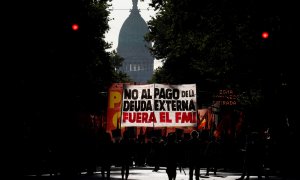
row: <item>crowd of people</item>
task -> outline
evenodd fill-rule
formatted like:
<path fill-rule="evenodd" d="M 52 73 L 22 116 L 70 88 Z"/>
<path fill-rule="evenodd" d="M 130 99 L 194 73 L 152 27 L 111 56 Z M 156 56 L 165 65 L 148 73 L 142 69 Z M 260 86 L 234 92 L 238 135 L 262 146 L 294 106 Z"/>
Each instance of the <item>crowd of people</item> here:
<path fill-rule="evenodd" d="M 93 174 L 100 168 L 102 177 L 109 180 L 112 166 L 121 167 L 121 178 L 127 180 L 130 175 L 130 168 L 134 166 L 153 167 L 153 172 L 157 172 L 161 167 L 165 167 L 169 180 L 175 180 L 177 170 L 185 170 L 182 168 L 189 168 L 189 180 L 200 179 L 200 168 L 207 170 L 204 176 L 210 176 L 210 172 L 217 176 L 218 169 L 222 168 L 225 170 L 229 168 L 239 169 L 242 175 L 239 179 L 249 178 L 249 175 L 256 175 L 260 178 L 265 175 L 264 168 L 266 158 L 265 155 L 264 139 L 260 139 L 259 134 L 255 133 L 248 135 L 243 144 L 228 142 L 230 140 L 215 137 L 210 135 L 208 131 L 195 131 L 180 137 L 176 132 L 170 133 L 166 136 L 157 137 L 153 136 L 147 142 L 145 136 L 139 136 L 136 138 L 129 133 L 129 131 L 125 131 L 121 137 L 116 138 L 111 136 L 109 132 L 102 131 L 92 138 L 87 138 L 90 140 L 83 139 L 83 143 L 64 150 L 70 152 L 62 152 L 54 148 L 48 148 L 45 156 L 39 156 L 34 160 L 28 160 L 35 163 L 26 167 L 31 167 L 36 175 L 41 175 L 45 169 L 52 175 L 77 175 L 84 171 L 88 174 Z"/>

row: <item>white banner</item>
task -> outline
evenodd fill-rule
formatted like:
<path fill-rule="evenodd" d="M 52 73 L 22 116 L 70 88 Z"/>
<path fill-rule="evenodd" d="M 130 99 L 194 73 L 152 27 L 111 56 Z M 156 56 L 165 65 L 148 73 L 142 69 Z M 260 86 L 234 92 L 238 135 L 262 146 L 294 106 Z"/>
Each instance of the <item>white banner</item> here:
<path fill-rule="evenodd" d="M 157 84 L 148 84 L 146 85 L 124 85 L 123 92 L 122 105 L 121 126 L 124 127 L 134 126 L 153 127 L 190 126 L 197 126 L 197 113 L 196 90 L 196 85 L 194 84 L 173 85 Z"/>

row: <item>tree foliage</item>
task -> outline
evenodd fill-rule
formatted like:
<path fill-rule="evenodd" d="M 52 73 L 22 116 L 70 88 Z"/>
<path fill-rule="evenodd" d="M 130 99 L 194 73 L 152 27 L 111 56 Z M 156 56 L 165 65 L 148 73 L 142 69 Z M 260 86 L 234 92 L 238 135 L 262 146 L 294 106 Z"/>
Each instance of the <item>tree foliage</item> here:
<path fill-rule="evenodd" d="M 88 112 L 98 113 L 100 107 L 99 96 L 99 92 L 106 92 L 111 83 L 120 80 L 121 77 L 116 75 L 115 66 L 112 61 L 116 60 L 116 55 L 106 51 L 111 45 L 104 41 L 104 35 L 109 29 L 108 23 L 109 19 L 109 0 L 98 1 L 92 0 L 63 0 L 37 4 L 36 6 L 30 5 L 26 6 L 31 13 L 24 13 L 28 28 L 23 31 L 24 40 L 22 44 L 25 60 L 19 60 L 16 67 L 17 73 L 21 76 L 18 80 L 19 88 L 23 91 L 21 96 L 26 104 L 29 99 L 37 104 L 43 104 L 50 108 L 52 103 L 57 104 L 56 109 L 68 109 L 73 112 L 78 108 Z M 73 31 L 71 27 L 75 22 L 79 27 L 78 31 Z M 37 6 L 39 4 L 39 8 L 32 8 Z"/>
<path fill-rule="evenodd" d="M 157 11 L 156 17 L 153 17 L 149 22 L 150 33 L 147 34 L 146 40 L 154 42 L 153 46 L 150 50 L 156 59 L 162 59 L 164 63 L 162 68 L 157 70 L 153 78 L 156 82 L 171 83 L 196 83 L 201 91 L 211 92 L 211 95 L 221 88 L 232 88 L 238 91 L 248 104 L 250 96 L 249 90 L 254 91 L 257 93 L 256 99 L 263 94 L 257 92 L 263 92 L 264 86 L 270 76 L 278 78 L 281 71 L 277 63 L 271 64 L 270 60 L 279 54 L 276 52 L 280 47 L 270 45 L 279 43 L 279 34 L 282 18 L 278 11 L 278 5 L 273 3 L 249 1 L 207 0 L 200 1 L 190 0 L 163 0 L 161 1 L 153 0 L 152 5 Z M 262 41 L 260 33 L 266 30 L 274 36 L 272 40 Z M 272 64 L 272 71 L 267 71 L 273 75 L 267 75 L 266 71 Z M 247 97 L 245 97 L 245 91 L 247 91 Z"/>
<path fill-rule="evenodd" d="M 114 70 L 113 72 L 113 76 L 114 82 L 123 82 L 123 83 L 132 81 L 128 75 L 129 74 L 124 73 L 120 70 L 120 66 L 121 67 L 124 60 L 124 58 L 119 55 L 114 49 L 110 54 L 110 58 L 111 58 L 110 60 L 112 64 Z"/>
<path fill-rule="evenodd" d="M 59 143 L 69 138 L 74 140 L 78 134 L 79 126 L 83 126 L 82 120 L 89 120 L 89 114 L 106 115 L 107 101 L 107 91 L 111 83 L 122 81 L 123 75 L 115 71 L 123 60 L 115 54 L 107 51 L 110 46 L 104 39 L 104 35 L 109 29 L 108 23 L 109 19 L 109 0 L 103 0 L 99 1 L 91 0 L 62 0 L 64 1 L 34 2 L 28 2 L 24 8 L 27 11 L 19 17 L 27 25 L 19 33 L 22 37 L 21 41 L 17 45 L 21 57 L 14 62 L 14 71 L 17 78 L 15 82 L 17 91 L 15 99 L 18 105 L 14 109 L 17 114 L 17 119 L 23 122 L 25 133 L 24 138 L 31 141 L 35 139 L 39 142 L 44 141 L 55 141 L 58 146 L 63 150 L 65 146 Z M 71 27 L 75 22 L 79 27 L 78 31 L 73 31 Z M 68 135 L 72 133 L 73 139 Z"/>
<path fill-rule="evenodd" d="M 21 22 L 26 22 L 25 28 L 18 32 L 23 37 L 17 45 L 16 52 L 22 56 L 14 62 L 14 71 L 17 78 L 15 83 L 17 92 L 15 100 L 17 105 L 14 110 L 17 115 L 16 119 L 24 126 L 24 137 L 24 173 L 39 173 L 26 171 L 36 170 L 35 166 L 43 167 L 47 162 L 43 165 L 38 163 L 45 160 L 42 154 L 54 149 L 57 153 L 55 158 L 59 159 L 61 167 L 59 171 L 63 174 L 77 174 L 74 169 L 84 169 L 94 165 L 79 162 L 78 158 L 74 162 L 74 157 L 84 157 L 89 154 L 94 157 L 95 147 L 91 143 L 93 139 L 93 134 L 98 127 L 92 117 L 106 116 L 107 104 L 107 92 L 112 83 L 126 81 L 127 76 L 117 71 L 123 60 L 116 52 L 107 52 L 111 45 L 104 40 L 104 36 L 108 29 L 110 0 L 64 0 L 60 1 L 52 1 L 26 2 L 26 12 L 20 16 Z M 71 28 L 74 23 L 80 27 L 76 31 Z"/>

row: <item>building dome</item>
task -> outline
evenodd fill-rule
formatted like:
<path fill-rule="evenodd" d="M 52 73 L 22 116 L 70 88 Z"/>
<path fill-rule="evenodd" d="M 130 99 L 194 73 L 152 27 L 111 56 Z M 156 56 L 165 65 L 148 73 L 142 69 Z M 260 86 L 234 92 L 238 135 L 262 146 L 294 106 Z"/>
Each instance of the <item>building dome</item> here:
<path fill-rule="evenodd" d="M 153 74 L 153 69 L 154 59 L 151 55 L 148 48 L 152 45 L 144 40 L 145 34 L 149 32 L 147 24 L 141 16 L 137 7 L 138 0 L 132 0 L 133 6 L 130 14 L 123 24 L 120 31 L 118 43 L 117 51 L 120 56 L 124 58 L 123 64 L 120 70 L 128 74 L 133 81 L 139 83 L 145 83 L 150 80 Z"/>

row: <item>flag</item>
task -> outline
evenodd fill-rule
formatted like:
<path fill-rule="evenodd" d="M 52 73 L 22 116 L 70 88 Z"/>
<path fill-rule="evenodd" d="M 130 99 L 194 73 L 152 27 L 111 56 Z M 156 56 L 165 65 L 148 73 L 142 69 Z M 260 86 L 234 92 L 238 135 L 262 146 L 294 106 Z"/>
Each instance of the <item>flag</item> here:
<path fill-rule="evenodd" d="M 198 130 L 205 129 L 207 129 L 208 113 L 208 109 L 199 109 L 198 112 L 199 121 L 198 125 L 197 129 L 198 127 Z"/>

